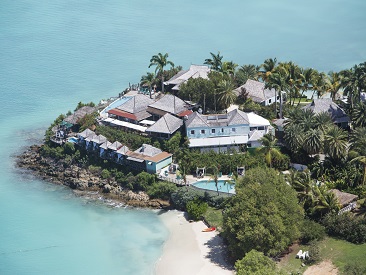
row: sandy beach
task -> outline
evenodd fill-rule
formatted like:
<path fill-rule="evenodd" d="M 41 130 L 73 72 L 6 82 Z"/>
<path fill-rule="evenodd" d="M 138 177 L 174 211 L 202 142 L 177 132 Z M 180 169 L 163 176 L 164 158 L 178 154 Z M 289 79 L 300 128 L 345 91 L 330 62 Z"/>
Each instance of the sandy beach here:
<path fill-rule="evenodd" d="M 233 267 L 226 263 L 224 255 L 224 251 L 221 237 L 219 237 L 217 232 L 202 232 L 203 229 L 208 227 L 202 221 L 189 223 L 185 217 L 183 212 L 173 210 L 165 213 L 161 214 L 161 219 L 170 231 L 170 236 L 163 249 L 163 254 L 156 264 L 156 275 L 162 275 L 199 274 L 204 275 L 208 274 L 213 275 L 224 275 L 234 274 Z"/>

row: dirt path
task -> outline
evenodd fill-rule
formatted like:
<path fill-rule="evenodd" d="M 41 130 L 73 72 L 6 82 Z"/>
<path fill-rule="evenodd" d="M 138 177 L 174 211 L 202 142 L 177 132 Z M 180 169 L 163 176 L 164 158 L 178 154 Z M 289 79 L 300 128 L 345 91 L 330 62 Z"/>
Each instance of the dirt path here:
<path fill-rule="evenodd" d="M 316 265 L 308 267 L 304 273 L 302 274 L 305 275 L 337 275 L 338 273 L 338 269 L 334 266 L 330 260 L 326 260 Z"/>

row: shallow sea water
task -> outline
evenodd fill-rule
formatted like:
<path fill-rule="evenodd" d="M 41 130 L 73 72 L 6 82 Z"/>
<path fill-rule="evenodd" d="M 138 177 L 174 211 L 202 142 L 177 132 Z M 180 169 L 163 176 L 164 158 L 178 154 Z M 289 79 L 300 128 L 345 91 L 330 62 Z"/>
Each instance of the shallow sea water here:
<path fill-rule="evenodd" d="M 25 146 L 40 141 L 46 127 L 60 114 L 74 109 L 78 102 L 95 102 L 117 95 L 127 87 L 129 82 L 137 84 L 141 75 L 153 69 L 147 69 L 152 55 L 167 52 L 173 62 L 186 68 L 191 64 L 202 64 L 211 52 L 221 51 L 225 60 L 232 60 L 239 64 L 261 64 L 265 58 L 274 57 L 281 61 L 293 61 L 304 67 L 312 67 L 325 72 L 347 68 L 366 60 L 365 16 L 366 2 L 361 0 L 340 1 L 334 0 L 293 2 L 289 0 L 237 1 L 165 1 L 161 0 L 111 1 L 68 1 L 2 0 L 0 11 L 0 157 L 0 274 L 154 274 L 154 265 L 162 251 L 163 244 L 169 234 L 154 211 L 111 208 L 75 197 L 70 190 L 37 180 L 13 168 L 14 155 L 20 152 Z"/>

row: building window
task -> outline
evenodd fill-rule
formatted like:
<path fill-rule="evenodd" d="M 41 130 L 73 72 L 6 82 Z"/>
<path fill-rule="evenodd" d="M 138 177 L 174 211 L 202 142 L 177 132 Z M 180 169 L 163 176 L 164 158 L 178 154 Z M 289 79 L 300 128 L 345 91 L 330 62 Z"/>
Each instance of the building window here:
<path fill-rule="evenodd" d="M 221 133 L 224 133 L 224 128 L 222 128 L 221 131 Z"/>
<path fill-rule="evenodd" d="M 264 127 L 265 126 L 260 126 L 259 125 L 258 130 L 265 130 Z"/>
<path fill-rule="evenodd" d="M 268 103 L 271 103 L 271 99 L 269 99 Z"/>
<path fill-rule="evenodd" d="M 231 132 L 235 132 L 234 133 L 236 132 L 236 128 L 231 128 Z"/>
<path fill-rule="evenodd" d="M 201 134 L 205 134 L 205 130 L 203 130 L 205 129 L 201 130 Z"/>
<path fill-rule="evenodd" d="M 280 98 L 280 96 L 277 96 L 277 100 L 281 99 Z"/>
<path fill-rule="evenodd" d="M 215 129 L 211 129 L 211 133 L 214 134 L 215 133 Z"/>
<path fill-rule="evenodd" d="M 193 131 L 192 129 L 190 132 L 191 135 L 194 135 L 195 133 L 194 129 Z"/>

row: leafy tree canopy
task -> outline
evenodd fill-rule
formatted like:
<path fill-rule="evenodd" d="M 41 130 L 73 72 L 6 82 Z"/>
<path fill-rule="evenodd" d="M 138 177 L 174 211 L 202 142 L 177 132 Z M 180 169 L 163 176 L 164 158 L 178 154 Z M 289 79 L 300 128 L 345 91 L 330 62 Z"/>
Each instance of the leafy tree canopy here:
<path fill-rule="evenodd" d="M 263 168 L 255 168 L 247 171 L 246 175 L 236 184 L 236 195 L 232 197 L 229 207 L 224 211 L 224 230 L 223 234 L 228 243 L 231 254 L 236 258 L 240 258 L 253 249 L 263 252 L 265 255 L 274 256 L 282 251 L 296 239 L 300 236 L 299 227 L 303 219 L 303 210 L 298 204 L 296 193 L 285 181 L 282 175 L 279 175 L 277 171 L 273 169 Z"/>

